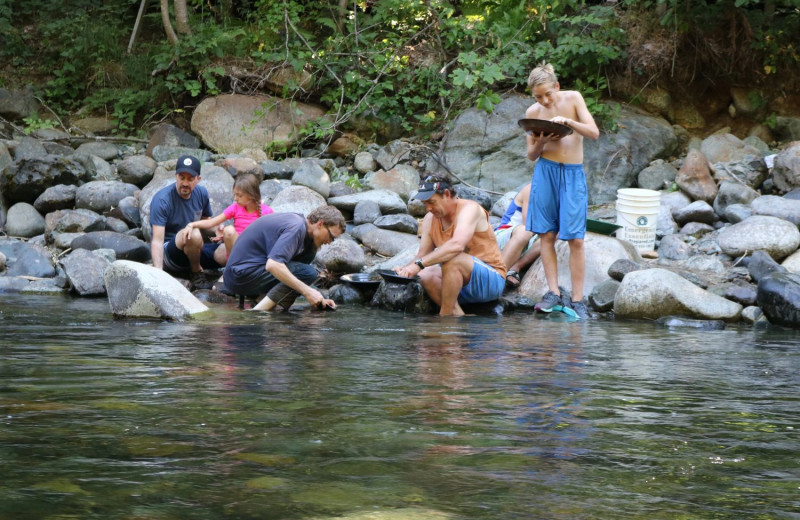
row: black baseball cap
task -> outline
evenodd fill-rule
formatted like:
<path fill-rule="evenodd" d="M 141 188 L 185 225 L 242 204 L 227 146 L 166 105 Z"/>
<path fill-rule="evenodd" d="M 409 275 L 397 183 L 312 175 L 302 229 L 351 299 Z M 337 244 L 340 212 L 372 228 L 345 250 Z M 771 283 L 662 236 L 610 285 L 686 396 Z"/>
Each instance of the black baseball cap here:
<path fill-rule="evenodd" d="M 446 180 L 432 176 L 427 178 L 419 184 L 418 191 L 414 198 L 421 201 L 427 200 L 436 193 L 444 191 L 446 189 L 451 189 L 451 184 Z"/>
<path fill-rule="evenodd" d="M 193 176 L 199 176 L 201 172 L 201 164 L 199 160 L 195 157 L 190 155 L 186 155 L 179 157 L 176 167 L 176 174 L 184 173 L 188 173 Z"/>

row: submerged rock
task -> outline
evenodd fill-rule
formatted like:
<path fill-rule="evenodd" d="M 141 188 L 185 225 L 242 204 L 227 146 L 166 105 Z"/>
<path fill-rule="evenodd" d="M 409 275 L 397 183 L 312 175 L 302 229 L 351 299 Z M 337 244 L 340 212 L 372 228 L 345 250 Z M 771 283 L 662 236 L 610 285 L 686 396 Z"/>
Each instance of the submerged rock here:
<path fill-rule="evenodd" d="M 800 274 L 775 272 L 766 276 L 759 281 L 758 286 L 757 303 L 770 322 L 794 328 L 800 328 Z"/>

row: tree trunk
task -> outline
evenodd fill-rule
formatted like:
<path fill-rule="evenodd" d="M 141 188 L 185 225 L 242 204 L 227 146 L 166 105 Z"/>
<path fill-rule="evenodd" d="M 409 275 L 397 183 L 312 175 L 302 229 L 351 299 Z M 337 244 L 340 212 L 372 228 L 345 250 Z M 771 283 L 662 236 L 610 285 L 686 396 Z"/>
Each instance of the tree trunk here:
<path fill-rule="evenodd" d="M 161 13 L 162 19 L 162 23 L 164 27 L 165 32 L 169 41 L 172 45 L 176 45 L 178 41 L 178 38 L 172 26 L 169 13 L 169 0 L 160 0 Z"/>
<path fill-rule="evenodd" d="M 174 8 L 176 20 L 176 26 L 178 34 L 185 35 L 190 35 L 191 31 L 188 19 L 188 13 L 186 0 L 174 0 Z"/>

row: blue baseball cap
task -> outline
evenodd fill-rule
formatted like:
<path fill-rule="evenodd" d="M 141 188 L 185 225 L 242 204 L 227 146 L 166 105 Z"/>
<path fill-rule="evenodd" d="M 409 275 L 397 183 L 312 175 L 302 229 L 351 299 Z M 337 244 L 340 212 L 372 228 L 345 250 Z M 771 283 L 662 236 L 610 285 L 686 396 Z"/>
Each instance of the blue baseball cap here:
<path fill-rule="evenodd" d="M 184 173 L 188 173 L 195 177 L 200 175 L 201 171 L 201 163 L 196 157 L 188 155 L 183 156 L 179 157 L 176 167 L 176 174 Z"/>

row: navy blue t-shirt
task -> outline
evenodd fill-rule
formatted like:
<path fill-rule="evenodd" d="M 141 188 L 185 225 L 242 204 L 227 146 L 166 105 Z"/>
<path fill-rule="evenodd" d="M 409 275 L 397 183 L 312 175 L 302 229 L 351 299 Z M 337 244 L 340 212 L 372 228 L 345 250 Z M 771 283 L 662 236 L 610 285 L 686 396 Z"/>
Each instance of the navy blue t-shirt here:
<path fill-rule="evenodd" d="M 212 216 L 212 210 L 208 193 L 205 187 L 197 185 L 192 192 L 190 199 L 184 199 L 178 194 L 175 183 L 157 191 L 151 202 L 150 213 L 151 237 L 152 235 L 152 225 L 165 226 L 165 243 L 174 238 L 175 235 L 189 223 L 203 218 Z"/>
<path fill-rule="evenodd" d="M 263 273 L 268 259 L 285 264 L 293 260 L 309 263 L 313 260 L 316 251 L 308 233 L 306 218 L 300 213 L 274 213 L 258 218 L 245 229 L 238 238 L 227 262 L 224 274 L 225 289 L 235 294 L 245 294 L 251 289 L 254 279 Z"/>

